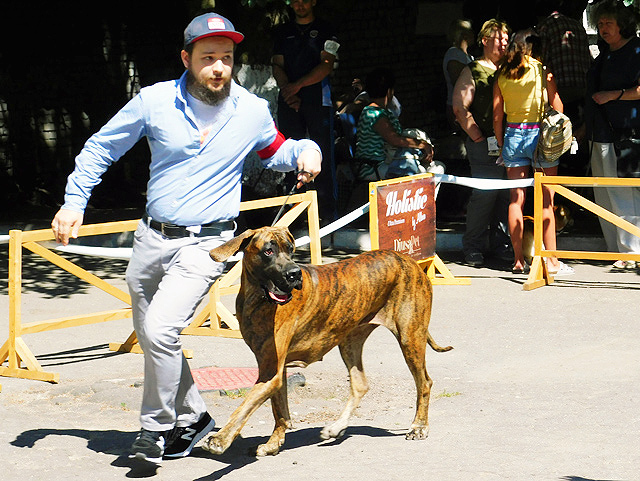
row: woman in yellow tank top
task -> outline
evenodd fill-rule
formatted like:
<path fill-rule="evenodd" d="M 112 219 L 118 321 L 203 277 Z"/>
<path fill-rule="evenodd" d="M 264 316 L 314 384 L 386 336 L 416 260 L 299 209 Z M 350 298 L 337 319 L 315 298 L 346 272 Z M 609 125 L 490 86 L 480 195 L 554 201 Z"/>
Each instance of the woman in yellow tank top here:
<path fill-rule="evenodd" d="M 544 70 L 541 63 L 532 56 L 534 42 L 539 39 L 528 30 L 516 33 L 510 43 L 494 84 L 493 116 L 494 130 L 509 179 L 523 179 L 531 176 L 531 165 L 537 171 L 543 170 L 546 175 L 556 175 L 559 161 L 550 163 L 538 160 L 533 160 L 540 130 L 539 125 L 542 110 L 543 84 L 543 75 L 546 75 L 546 88 L 550 105 L 559 112 L 564 111 L 552 73 Z M 509 228 L 514 254 L 514 264 L 512 269 L 513 273 L 527 273 L 529 268 L 525 261 L 522 247 L 523 237 L 523 209 L 526 197 L 526 188 L 515 188 L 510 190 L 510 201 L 508 217 Z M 543 186 L 543 241 L 546 250 L 556 250 L 555 220 L 553 210 L 553 190 Z M 573 269 L 560 262 L 556 257 L 549 257 L 546 262 L 551 275 L 573 275 Z M 506 127 L 504 120 L 506 113 Z"/>

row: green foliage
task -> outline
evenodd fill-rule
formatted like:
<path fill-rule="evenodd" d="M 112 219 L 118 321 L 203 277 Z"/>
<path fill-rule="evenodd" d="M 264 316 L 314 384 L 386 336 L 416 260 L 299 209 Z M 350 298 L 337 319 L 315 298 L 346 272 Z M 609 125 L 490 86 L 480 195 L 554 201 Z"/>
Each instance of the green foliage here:
<path fill-rule="evenodd" d="M 220 390 L 220 393 L 222 396 L 226 396 L 232 399 L 237 399 L 246 397 L 247 393 L 249 392 L 251 388 L 238 388 L 240 389 L 226 390 Z"/>
<path fill-rule="evenodd" d="M 445 398 L 449 398 L 461 395 L 463 394 L 460 392 L 449 392 L 445 389 L 443 392 L 436 395 L 436 399 Z"/>

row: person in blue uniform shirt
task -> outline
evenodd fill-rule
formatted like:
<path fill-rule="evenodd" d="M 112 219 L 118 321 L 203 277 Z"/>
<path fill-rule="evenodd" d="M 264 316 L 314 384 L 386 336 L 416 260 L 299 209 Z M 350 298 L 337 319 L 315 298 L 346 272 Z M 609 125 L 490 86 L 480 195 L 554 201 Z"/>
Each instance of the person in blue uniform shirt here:
<path fill-rule="evenodd" d="M 298 170 L 298 185 L 312 181 L 320 172 L 322 157 L 318 145 L 309 140 L 286 140 L 277 130 L 266 101 L 251 94 L 232 80 L 235 46 L 244 38 L 227 19 L 213 12 L 195 17 L 185 29 L 181 59 L 186 70 L 180 79 L 158 83 L 142 89 L 98 132 L 89 139 L 76 159 L 75 168 L 68 178 L 63 206 L 51 221 L 55 239 L 63 244 L 76 237 L 92 190 L 108 167 L 144 137 L 151 151 L 150 174 L 147 190 L 146 212 L 136 229 L 132 255 L 125 275 L 131 296 L 134 328 L 144 354 L 144 387 L 140 419 L 142 428 L 131 448 L 131 457 L 156 463 L 167 457 L 186 457 L 197 442 L 213 428 L 214 424 L 200 395 L 182 351 L 179 334 L 190 322 L 197 307 L 225 266 L 211 259 L 208 251 L 233 237 L 239 211 L 243 162 L 249 152 L 256 150 L 265 167 L 281 171 Z"/>
<path fill-rule="evenodd" d="M 307 138 L 314 140 L 320 147 L 323 155 L 323 173 L 314 181 L 318 192 L 320 216 L 324 223 L 335 219 L 337 207 L 337 187 L 333 154 L 333 111 L 330 87 L 330 78 L 339 47 L 333 28 L 329 23 L 315 16 L 314 11 L 316 0 L 292 0 L 291 5 L 294 15 L 292 20 L 278 26 L 274 32 L 274 47 L 272 59 L 273 75 L 280 89 L 278 104 L 278 128 L 288 138 L 300 139 Z"/>

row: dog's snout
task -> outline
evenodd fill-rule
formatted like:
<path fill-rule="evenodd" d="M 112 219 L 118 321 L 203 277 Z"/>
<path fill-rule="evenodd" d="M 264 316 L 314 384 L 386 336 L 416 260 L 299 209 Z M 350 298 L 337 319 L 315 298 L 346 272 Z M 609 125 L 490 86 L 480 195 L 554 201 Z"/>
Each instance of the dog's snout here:
<path fill-rule="evenodd" d="M 301 268 L 297 265 L 292 265 L 286 270 L 285 274 L 285 278 L 288 284 L 298 289 L 301 287 L 302 279 L 302 273 Z"/>

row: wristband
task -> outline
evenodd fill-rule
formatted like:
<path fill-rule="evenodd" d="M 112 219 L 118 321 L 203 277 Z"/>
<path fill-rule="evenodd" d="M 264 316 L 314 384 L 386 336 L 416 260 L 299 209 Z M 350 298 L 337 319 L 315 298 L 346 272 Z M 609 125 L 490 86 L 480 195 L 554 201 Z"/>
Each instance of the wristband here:
<path fill-rule="evenodd" d="M 624 94 L 625 93 L 625 89 L 622 89 L 620 95 L 614 100 L 620 100 Z"/>

